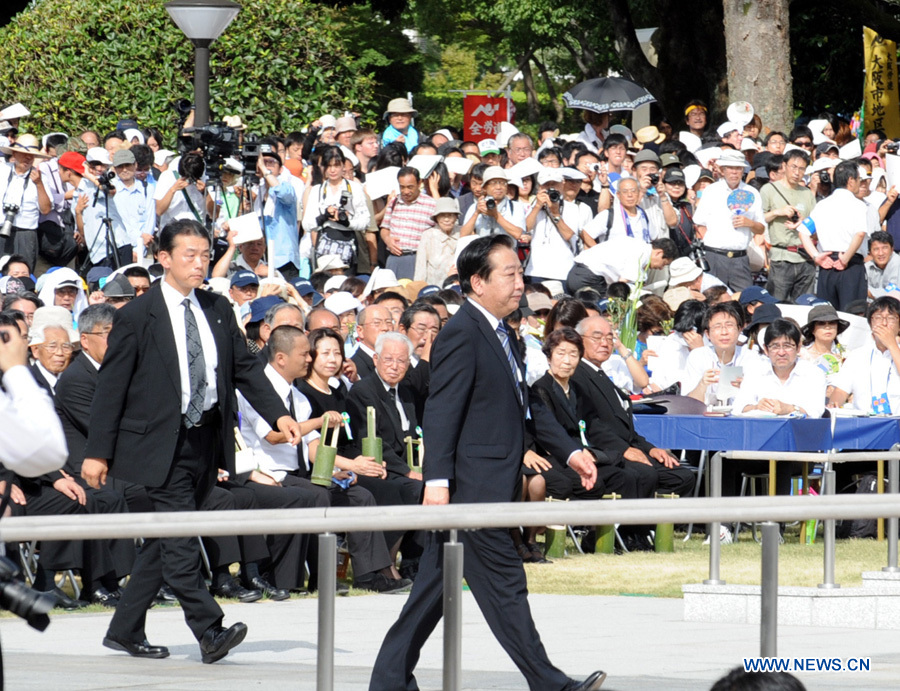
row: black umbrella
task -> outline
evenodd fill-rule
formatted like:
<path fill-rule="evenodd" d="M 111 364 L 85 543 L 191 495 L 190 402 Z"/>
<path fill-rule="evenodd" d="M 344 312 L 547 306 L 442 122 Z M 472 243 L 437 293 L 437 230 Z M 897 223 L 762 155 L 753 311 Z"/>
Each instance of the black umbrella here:
<path fill-rule="evenodd" d="M 632 111 L 645 104 L 657 101 L 644 87 L 628 79 L 620 77 L 601 77 L 588 80 L 574 86 L 563 95 L 563 100 L 569 108 L 582 109 L 598 113 L 605 113 L 615 111 Z"/>

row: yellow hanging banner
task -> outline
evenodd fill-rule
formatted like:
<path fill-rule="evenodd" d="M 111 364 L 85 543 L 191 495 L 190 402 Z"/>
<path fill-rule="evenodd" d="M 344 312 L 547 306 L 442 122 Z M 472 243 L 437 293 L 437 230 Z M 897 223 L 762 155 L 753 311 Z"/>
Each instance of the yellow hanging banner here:
<path fill-rule="evenodd" d="M 897 49 L 896 42 L 885 39 L 868 27 L 864 27 L 865 80 L 864 105 L 865 120 L 864 127 L 866 132 L 876 128 L 884 131 L 889 138 L 900 137 L 900 96 L 898 96 Z"/>

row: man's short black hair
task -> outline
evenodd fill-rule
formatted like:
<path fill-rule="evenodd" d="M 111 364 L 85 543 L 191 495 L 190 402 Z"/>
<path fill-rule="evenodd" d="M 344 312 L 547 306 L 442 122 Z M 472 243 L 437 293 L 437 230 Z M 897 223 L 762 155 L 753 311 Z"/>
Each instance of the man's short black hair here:
<path fill-rule="evenodd" d="M 651 241 L 651 247 L 654 249 L 660 249 L 663 253 L 663 258 L 674 261 L 679 255 L 678 249 L 673 240 L 669 238 L 661 238 Z"/>
<path fill-rule="evenodd" d="M 596 152 L 590 151 L 583 151 L 576 154 L 575 158 L 575 162 L 576 168 L 583 158 L 590 157 L 596 158 L 599 163 L 600 157 Z"/>
<path fill-rule="evenodd" d="M 891 314 L 900 317 L 900 301 L 892 297 L 886 295 L 873 300 L 869 305 L 866 314 L 866 319 L 870 326 L 873 318 L 876 313 L 887 311 Z"/>
<path fill-rule="evenodd" d="M 194 219 L 180 219 L 169 223 L 159 232 L 159 251 L 171 254 L 174 249 L 177 236 L 188 236 L 201 237 L 210 242 L 209 233 L 205 227 Z"/>
<path fill-rule="evenodd" d="M 788 137 L 783 132 L 779 131 L 770 131 L 765 137 L 763 141 L 763 145 L 767 146 L 772 138 L 776 136 L 780 136 L 786 143 L 788 141 Z"/>
<path fill-rule="evenodd" d="M 808 166 L 810 161 L 809 154 L 802 150 L 796 149 L 791 149 L 783 154 L 782 157 L 785 164 L 792 160 L 796 158 L 802 159 L 804 165 Z"/>
<path fill-rule="evenodd" d="M 388 300 L 398 300 L 402 302 L 405 310 L 409 306 L 410 302 L 406 297 L 399 293 L 394 291 L 386 291 L 378 296 L 375 300 L 373 304 L 380 304 Z"/>
<path fill-rule="evenodd" d="M 306 338 L 306 334 L 300 329 L 294 326 L 288 325 L 283 325 L 273 329 L 267 342 L 267 359 L 270 363 L 274 361 L 276 354 L 280 353 L 285 354 L 290 354 L 293 350 L 298 339 L 301 338 Z"/>
<path fill-rule="evenodd" d="M 471 281 L 474 276 L 478 276 L 483 280 L 488 281 L 493 268 L 489 257 L 497 248 L 504 247 L 514 251 L 517 245 L 511 236 L 503 234 L 491 235 L 493 236 L 480 237 L 467 245 L 460 255 L 457 261 L 458 274 L 462 291 L 469 296 L 473 291 Z"/>
<path fill-rule="evenodd" d="M 850 180 L 854 179 L 858 180 L 860 178 L 858 165 L 853 161 L 844 161 L 835 167 L 832 175 L 833 183 L 835 188 L 846 188 Z"/>
<path fill-rule="evenodd" d="M 30 265 L 28 261 L 23 255 L 19 254 L 13 254 L 9 256 L 9 257 L 3 269 L 3 275 L 8 275 L 10 266 L 13 264 L 18 263 L 24 264 L 30 273 L 31 269 Z"/>
<path fill-rule="evenodd" d="M 484 173 L 487 169 L 489 167 L 488 164 L 482 163 L 476 163 L 472 168 L 469 175 L 470 179 L 474 178 L 482 181 Z"/>
<path fill-rule="evenodd" d="M 776 338 L 782 337 L 786 337 L 799 347 L 802 338 L 799 326 L 793 320 L 778 318 L 773 321 L 767 328 L 764 338 L 764 344 L 767 348 Z"/>
<path fill-rule="evenodd" d="M 145 278 L 151 281 L 151 277 L 149 271 L 145 267 L 141 266 L 134 266 L 126 268 L 122 273 L 128 278 L 136 277 L 141 278 Z"/>
<path fill-rule="evenodd" d="M 32 303 L 37 308 L 44 306 L 43 301 L 33 291 L 21 291 L 15 294 L 4 296 L 2 303 L 2 309 L 5 310 L 9 309 L 11 305 L 20 300 L 26 300 Z"/>
<path fill-rule="evenodd" d="M 205 170 L 205 164 L 202 155 L 194 152 L 183 154 L 179 162 L 178 169 L 179 176 L 195 180 L 199 180 L 203 177 Z"/>
<path fill-rule="evenodd" d="M 409 329 L 416 314 L 423 312 L 434 315 L 437 319 L 440 326 L 440 315 L 433 305 L 422 300 L 417 300 L 404 310 L 400 319 L 400 324 L 405 330 Z"/>
<path fill-rule="evenodd" d="M 627 148 L 628 142 L 624 135 L 617 133 L 613 133 L 608 135 L 603 144 L 603 150 L 605 151 L 610 148 L 616 146 L 623 146 Z"/>
<path fill-rule="evenodd" d="M 876 242 L 883 243 L 890 245 L 891 249 L 895 248 L 894 247 L 894 240 L 892 236 L 887 232 L 879 230 L 873 233 L 872 234 L 869 239 L 869 245 Z"/>
<path fill-rule="evenodd" d="M 538 132 L 539 139 L 544 132 L 553 132 L 558 131 L 559 127 L 557 123 L 552 121 L 545 121 L 541 123 Z"/>
<path fill-rule="evenodd" d="M 744 328 L 745 320 L 743 311 L 741 307 L 737 302 L 730 300 L 731 301 L 720 302 L 709 307 L 703 323 L 703 330 L 706 331 L 709 329 L 709 324 L 713 316 L 723 313 L 733 317 L 736 321 L 739 330 Z M 900 306 L 900 301 L 897 305 Z"/>
<path fill-rule="evenodd" d="M 147 169 L 154 164 L 154 154 L 152 149 L 145 144 L 135 144 L 131 146 L 130 150 L 134 156 L 136 165 L 138 169 Z"/>
<path fill-rule="evenodd" d="M 583 142 L 577 141 L 568 141 L 562 148 L 563 163 L 569 161 L 573 156 L 579 152 L 589 150 L 587 146 Z"/>
<path fill-rule="evenodd" d="M 47 149 L 53 148 L 51 149 L 57 150 L 68 143 L 68 135 L 60 133 L 56 134 L 52 134 L 47 136 L 45 145 Z M 59 150 L 57 153 L 61 153 Z"/>
<path fill-rule="evenodd" d="M 562 165 L 562 153 L 560 149 L 556 147 L 546 147 L 538 155 L 537 160 L 541 163 L 550 158 L 556 158 L 560 166 Z"/>
<path fill-rule="evenodd" d="M 692 299 L 684 302 L 676 309 L 673 320 L 673 330 L 680 333 L 686 333 L 692 330 L 701 331 L 703 327 L 704 319 L 707 309 L 705 303 L 699 300 Z"/>
<path fill-rule="evenodd" d="M 812 141 L 814 137 L 812 132 L 809 127 L 802 125 L 798 125 L 792 129 L 789 135 L 789 140 L 792 144 L 794 142 L 799 138 L 804 137 L 809 139 Z"/>
<path fill-rule="evenodd" d="M 414 176 L 416 181 L 420 183 L 420 174 L 418 170 L 414 167 L 410 166 L 404 166 L 400 168 L 397 174 L 398 181 L 402 177 L 410 175 Z"/>
<path fill-rule="evenodd" d="M 119 139 L 124 141 L 124 135 L 117 130 L 114 130 L 105 134 L 102 140 L 102 145 L 104 146 L 112 139 Z"/>

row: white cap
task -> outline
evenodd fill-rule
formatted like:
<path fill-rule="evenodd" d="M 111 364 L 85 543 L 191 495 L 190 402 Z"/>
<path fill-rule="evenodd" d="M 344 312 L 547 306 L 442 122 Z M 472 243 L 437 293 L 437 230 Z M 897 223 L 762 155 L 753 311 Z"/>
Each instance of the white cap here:
<path fill-rule="evenodd" d="M 454 140 L 454 135 L 448 129 L 442 128 L 433 133 L 432 137 L 439 134 L 445 136 L 449 140 Z"/>
<path fill-rule="evenodd" d="M 717 160 L 717 165 L 720 167 L 738 167 L 745 168 L 749 166 L 744 156 L 741 152 L 731 149 L 727 149 L 722 151 Z"/>
<path fill-rule="evenodd" d="M 86 161 L 89 163 L 95 162 L 107 165 L 112 165 L 112 163 L 109 154 L 105 148 L 101 147 L 93 147 L 87 150 Z"/>
<path fill-rule="evenodd" d="M 866 168 L 862 166 L 858 167 L 860 181 L 861 180 L 870 180 L 871 176 Z"/>
<path fill-rule="evenodd" d="M 320 256 L 317 260 L 317 272 L 329 270 L 340 270 L 349 268 L 347 264 L 337 255 L 330 254 Z"/>
<path fill-rule="evenodd" d="M 226 157 L 223 162 L 223 168 L 225 168 L 239 173 L 243 173 L 244 167 L 242 163 L 233 157 Z"/>
<path fill-rule="evenodd" d="M 321 124 L 321 130 L 332 128 L 336 128 L 337 121 L 335 117 L 329 114 L 327 114 L 320 117 L 319 120 Z"/>
<path fill-rule="evenodd" d="M 323 291 L 326 294 L 333 291 L 339 291 L 344 282 L 347 280 L 347 277 L 342 275 L 336 275 L 329 278 L 324 284 Z"/>
<path fill-rule="evenodd" d="M 350 311 L 357 311 L 363 307 L 362 303 L 349 292 L 337 292 L 326 298 L 323 304 L 325 308 L 337 315 Z"/>
<path fill-rule="evenodd" d="M 393 270 L 387 269 L 380 269 L 372 275 L 371 290 L 372 291 L 380 290 L 388 288 L 396 288 L 401 286 Z"/>
<path fill-rule="evenodd" d="M 154 153 L 154 164 L 158 167 L 166 164 L 167 160 L 174 156 L 175 156 L 175 152 L 168 150 L 164 149 L 160 149 Z"/>
<path fill-rule="evenodd" d="M 808 171 L 813 173 L 833 168 L 841 162 L 839 159 L 827 158 L 821 158 L 816 160 L 808 170 Z"/>
<path fill-rule="evenodd" d="M 561 173 L 564 180 L 579 180 L 579 181 L 587 179 L 587 176 L 583 173 L 575 168 L 569 167 L 564 167 L 560 169 Z"/>
<path fill-rule="evenodd" d="M 551 182 L 563 182 L 563 174 L 562 170 L 558 168 L 542 167 L 541 171 L 538 174 L 537 181 L 540 186 Z"/>
<path fill-rule="evenodd" d="M 721 138 L 733 131 L 743 131 L 743 126 L 731 121 L 726 121 L 719 126 L 716 131 L 719 137 Z"/>
<path fill-rule="evenodd" d="M 145 144 L 144 136 L 138 129 L 132 128 L 124 130 L 124 137 L 127 142 L 132 143 L 132 139 L 137 139 L 139 144 Z"/>

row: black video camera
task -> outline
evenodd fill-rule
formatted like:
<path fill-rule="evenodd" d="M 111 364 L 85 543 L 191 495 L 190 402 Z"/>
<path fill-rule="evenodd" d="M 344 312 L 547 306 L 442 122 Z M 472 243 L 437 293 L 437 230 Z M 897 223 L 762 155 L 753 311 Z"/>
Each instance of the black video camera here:
<path fill-rule="evenodd" d="M 213 123 L 200 127 L 184 128 L 179 136 L 178 148 L 180 153 L 184 154 L 191 151 L 201 150 L 203 156 L 207 177 L 210 182 L 214 184 L 220 181 L 225 158 L 234 156 L 240 149 L 238 131 L 222 123 Z"/>
<path fill-rule="evenodd" d="M 112 182 L 116 176 L 114 170 L 108 170 L 98 176 L 98 183 L 101 188 L 105 191 L 109 191 L 112 187 Z"/>
<path fill-rule="evenodd" d="M 497 204 L 495 199 L 492 197 L 488 197 L 485 202 L 487 209 L 492 211 L 496 209 Z"/>
<path fill-rule="evenodd" d="M 703 272 L 710 272 L 710 266 L 705 254 L 705 250 L 700 239 L 694 239 L 691 244 L 691 250 L 690 255 L 692 259 Z"/>

